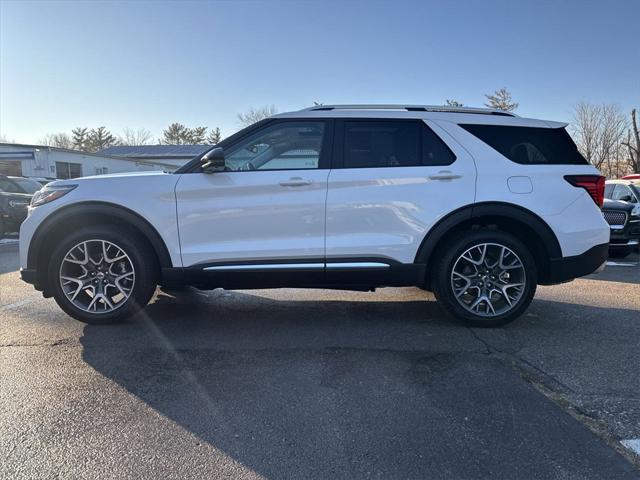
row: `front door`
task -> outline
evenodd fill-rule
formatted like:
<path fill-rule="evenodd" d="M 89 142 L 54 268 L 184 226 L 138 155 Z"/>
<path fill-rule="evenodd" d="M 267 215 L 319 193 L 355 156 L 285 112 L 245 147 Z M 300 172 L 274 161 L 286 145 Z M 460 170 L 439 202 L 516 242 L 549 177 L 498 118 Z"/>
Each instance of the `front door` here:
<path fill-rule="evenodd" d="M 322 272 L 324 259 L 325 206 L 329 168 L 330 123 L 325 121 L 281 120 L 270 123 L 232 145 L 225 146 L 225 159 L 228 171 L 210 174 L 200 173 L 184 173 L 176 186 L 177 212 L 183 267 L 198 266 L 208 270 L 261 270 L 265 264 L 268 270 L 283 269 L 292 264 Z"/>

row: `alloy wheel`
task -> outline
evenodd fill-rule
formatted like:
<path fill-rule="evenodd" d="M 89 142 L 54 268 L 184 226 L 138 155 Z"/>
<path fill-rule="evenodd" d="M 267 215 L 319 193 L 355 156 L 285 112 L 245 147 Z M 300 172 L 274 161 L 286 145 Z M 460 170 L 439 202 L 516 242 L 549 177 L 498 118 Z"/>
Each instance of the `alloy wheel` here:
<path fill-rule="evenodd" d="M 455 298 L 464 309 L 473 314 L 483 317 L 495 317 L 508 312 L 516 306 L 524 294 L 526 282 L 526 274 L 524 266 L 521 260 L 515 252 L 506 246 L 496 243 L 482 243 L 473 246 L 461 254 L 454 263 L 451 275 L 451 284 Z"/>
<path fill-rule="evenodd" d="M 86 312 L 97 314 L 110 313 L 125 304 L 133 291 L 135 283 L 135 270 L 131 259 L 121 247 L 109 241 L 98 239 L 93 239 L 80 242 L 69 250 L 64 257 L 60 267 L 59 278 L 63 293 L 70 302 L 77 308 Z"/>

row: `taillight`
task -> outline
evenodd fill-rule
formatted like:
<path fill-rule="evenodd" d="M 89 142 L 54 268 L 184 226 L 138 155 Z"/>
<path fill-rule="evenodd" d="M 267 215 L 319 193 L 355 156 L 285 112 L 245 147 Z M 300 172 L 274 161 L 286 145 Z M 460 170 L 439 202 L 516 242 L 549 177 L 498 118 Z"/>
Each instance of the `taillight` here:
<path fill-rule="evenodd" d="M 587 191 L 598 207 L 602 207 L 604 201 L 605 177 L 598 175 L 567 175 L 563 178 L 572 185 L 576 187 L 584 188 Z"/>

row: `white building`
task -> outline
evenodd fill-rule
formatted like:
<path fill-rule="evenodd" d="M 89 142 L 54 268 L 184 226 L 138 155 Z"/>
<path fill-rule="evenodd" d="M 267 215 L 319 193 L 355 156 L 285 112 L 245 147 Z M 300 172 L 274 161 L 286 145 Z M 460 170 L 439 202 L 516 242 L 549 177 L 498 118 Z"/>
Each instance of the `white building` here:
<path fill-rule="evenodd" d="M 100 174 L 128 172 L 150 170 L 176 170 L 176 165 L 171 162 L 164 162 L 151 159 L 136 159 L 100 153 L 92 153 L 53 147 L 34 145 L 0 143 L 0 174 L 20 176 L 66 179 Z"/>

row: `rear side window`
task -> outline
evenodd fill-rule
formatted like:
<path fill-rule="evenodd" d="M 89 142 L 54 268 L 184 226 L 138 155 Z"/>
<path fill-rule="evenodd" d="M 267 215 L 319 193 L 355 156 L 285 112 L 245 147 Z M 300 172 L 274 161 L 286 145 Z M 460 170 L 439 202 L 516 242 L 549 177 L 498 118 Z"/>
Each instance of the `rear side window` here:
<path fill-rule="evenodd" d="M 564 128 L 543 128 L 494 125 L 460 124 L 460 126 L 499 152 L 511 161 L 521 164 L 584 164 L 588 163 L 579 152 L 574 142 Z"/>
<path fill-rule="evenodd" d="M 436 134 L 423 122 L 419 121 L 392 121 L 345 121 L 344 146 L 344 168 L 408 167 L 413 166 L 440 165 L 449 165 L 455 160 L 455 156 Z"/>

